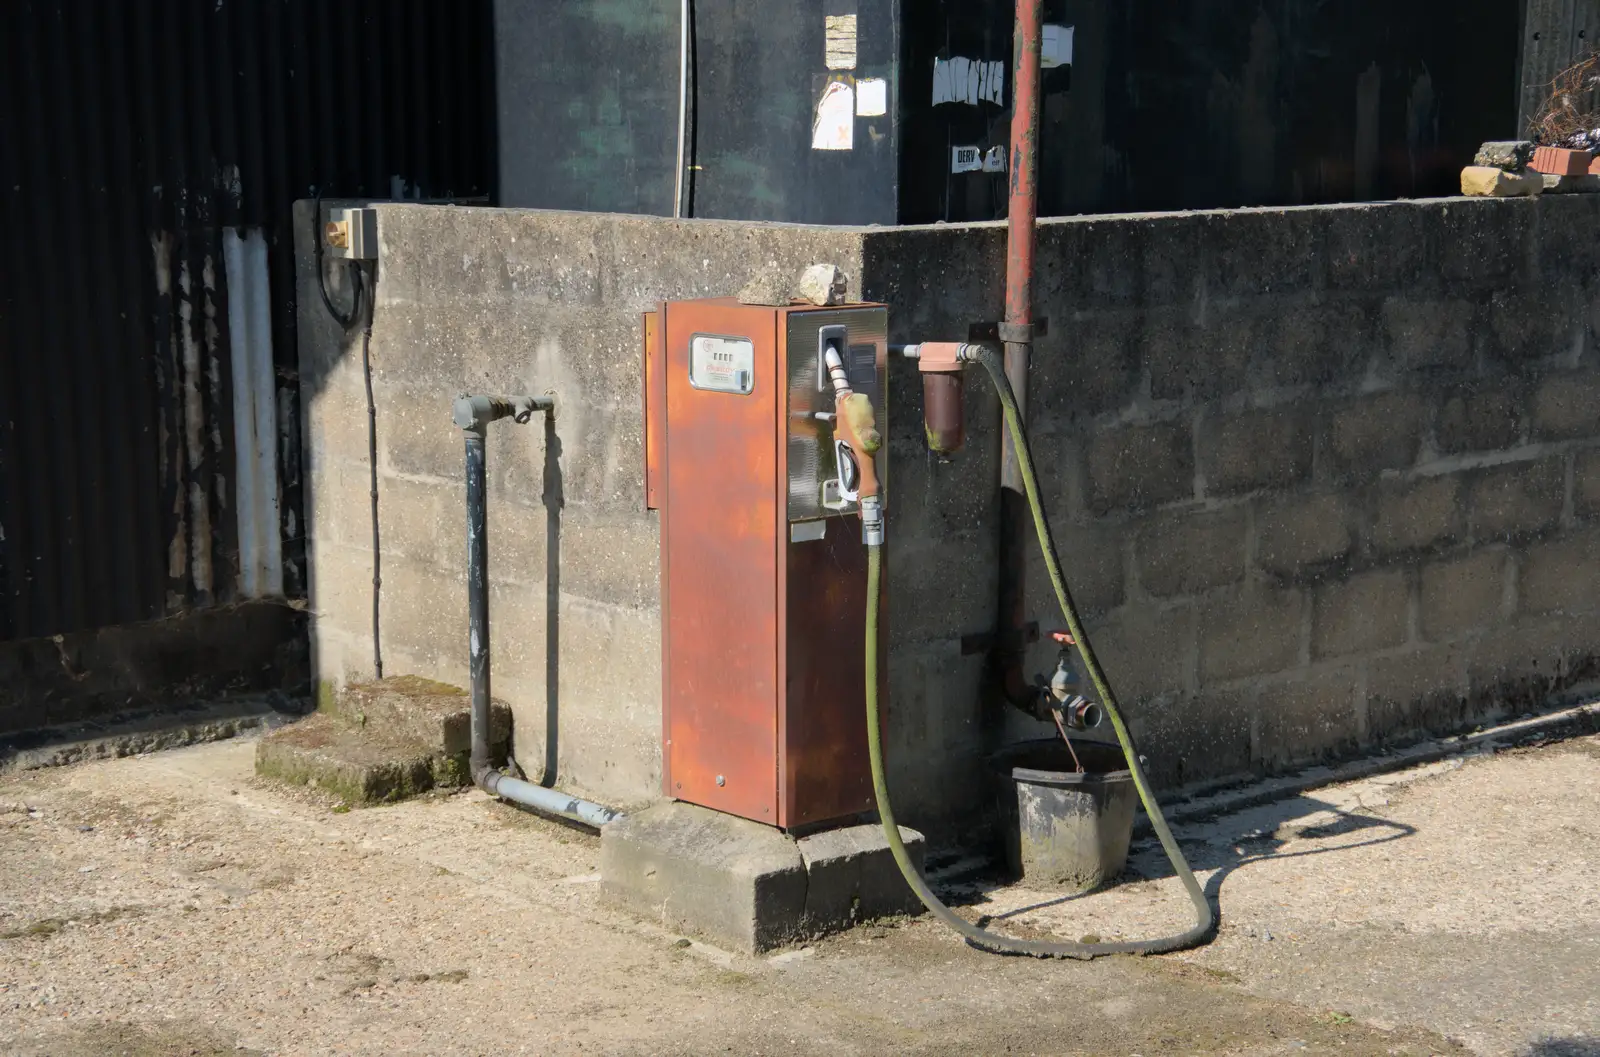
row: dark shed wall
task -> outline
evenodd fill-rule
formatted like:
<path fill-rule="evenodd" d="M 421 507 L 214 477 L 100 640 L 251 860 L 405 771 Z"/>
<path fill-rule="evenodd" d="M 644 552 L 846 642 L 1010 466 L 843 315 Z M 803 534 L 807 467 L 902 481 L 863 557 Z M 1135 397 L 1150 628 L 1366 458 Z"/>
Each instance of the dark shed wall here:
<path fill-rule="evenodd" d="M 547 208 L 660 215 L 672 215 L 677 140 L 680 0 L 610 0 L 600 3 L 528 3 L 523 0 L 494 0 L 494 24 L 498 126 L 501 131 L 499 158 L 499 202 L 509 205 L 537 204 Z"/>
<path fill-rule="evenodd" d="M 138 621 L 231 600 L 239 594 L 233 399 L 229 314 L 241 290 L 230 290 L 223 231 L 260 232 L 267 244 L 265 281 L 282 445 L 278 457 L 285 594 L 303 595 L 303 521 L 299 501 L 293 266 L 287 243 L 291 202 L 312 192 L 389 197 L 488 195 L 492 163 L 487 0 L 451 4 L 367 1 L 326 5 L 305 0 L 178 0 L 78 3 L 17 2 L 0 5 L 0 190 L 7 241 L 0 259 L 0 344 L 0 641 Z"/>
<path fill-rule="evenodd" d="M 1093 0 L 1046 0 L 1046 21 L 1076 27 L 1073 64 L 1044 72 L 1040 210 L 1045 215 L 1380 200 L 1456 193 L 1459 170 L 1484 139 L 1511 138 L 1517 132 L 1519 4 L 1505 0 L 1347 0 L 1335 4 L 1317 0 L 1139 0 L 1110 6 Z M 1010 111 L 991 104 L 931 104 L 931 73 L 936 56 L 1011 61 L 1011 3 L 906 0 L 901 220 L 909 223 L 1003 217 L 1004 178 L 980 173 L 950 174 L 949 147 L 1006 143 Z"/>
<path fill-rule="evenodd" d="M 10 692 L 5 727 L 80 717 L 83 710 L 186 693 L 170 662 L 176 639 L 170 630 L 115 636 L 118 676 L 95 690 L 71 680 L 56 686 L 27 673 L 35 657 L 58 658 L 70 673 L 107 655 L 94 630 L 209 611 L 205 641 L 226 642 L 230 622 L 245 636 L 301 635 L 299 621 L 249 618 L 228 604 L 250 593 L 240 570 L 240 477 L 233 406 L 239 386 L 258 399 L 277 470 L 261 485 L 277 502 L 283 595 L 305 596 L 290 208 L 293 200 L 320 191 L 332 196 L 417 197 L 488 196 L 493 164 L 488 0 L 441 5 L 422 0 L 142 0 L 17 0 L 0 5 L 0 261 L 0 644 L 0 697 Z M 212 651 L 210 694 L 247 667 L 256 681 L 269 647 Z M 235 378 L 233 316 L 244 311 L 267 364 L 247 378 Z M 23 640 L 65 634 L 60 651 Z M 240 256 L 241 235 L 258 252 Z"/>
<path fill-rule="evenodd" d="M 746 0 L 696 0 L 692 5 L 692 40 L 685 198 L 685 216 L 835 224 L 895 222 L 898 148 L 894 87 L 899 55 L 898 0 L 808 0 L 798 3 L 751 3 Z M 500 205 L 672 216 L 678 140 L 681 0 L 629 0 L 553 5 L 497 0 L 495 24 L 501 155 Z M 813 120 L 818 103 L 831 81 L 852 85 L 859 79 L 884 79 L 890 83 L 886 115 L 855 118 L 851 150 L 812 149 Z M 826 61 L 825 26 L 828 15 L 856 18 L 856 56 L 849 68 L 830 68 Z"/>

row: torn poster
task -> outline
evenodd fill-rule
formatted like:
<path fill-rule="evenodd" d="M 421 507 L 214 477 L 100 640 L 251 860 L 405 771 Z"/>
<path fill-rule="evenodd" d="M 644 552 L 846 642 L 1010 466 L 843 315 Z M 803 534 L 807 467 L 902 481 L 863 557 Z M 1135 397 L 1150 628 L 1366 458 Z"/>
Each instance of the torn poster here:
<path fill-rule="evenodd" d="M 816 150 L 849 150 L 853 148 L 854 94 L 850 84 L 835 81 L 828 84 L 817 106 L 813 128 L 812 148 Z"/>
<path fill-rule="evenodd" d="M 825 64 L 829 70 L 850 70 L 855 68 L 857 59 L 857 15 L 841 15 L 837 16 L 825 16 Z"/>
<path fill-rule="evenodd" d="M 997 61 L 984 61 L 956 57 L 949 59 L 934 59 L 932 103 L 936 105 L 949 102 L 967 103 L 975 105 L 982 101 L 1004 106 L 1005 63 Z"/>
<path fill-rule="evenodd" d="M 856 81 L 856 112 L 858 116 L 869 117 L 885 115 L 887 110 L 887 81 L 881 78 L 869 78 Z"/>
<path fill-rule="evenodd" d="M 1074 26 L 1044 25 L 1041 53 L 1041 67 L 1047 69 L 1069 65 L 1073 63 Z"/>

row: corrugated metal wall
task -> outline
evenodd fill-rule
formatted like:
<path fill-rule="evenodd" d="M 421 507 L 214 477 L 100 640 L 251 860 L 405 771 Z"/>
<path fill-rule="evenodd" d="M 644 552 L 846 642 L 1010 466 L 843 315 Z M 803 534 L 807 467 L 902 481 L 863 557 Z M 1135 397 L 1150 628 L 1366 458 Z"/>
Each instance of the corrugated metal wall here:
<path fill-rule="evenodd" d="M 328 197 L 480 198 L 489 196 L 494 166 L 492 25 L 489 0 L 339 0 L 56 0 L 8 0 L 0 5 L 0 191 L 4 204 L 0 281 L 0 641 L 130 622 L 233 600 L 241 595 L 238 437 L 253 445 L 256 427 L 277 420 L 277 448 L 245 457 L 245 472 L 275 462 L 282 592 L 304 594 L 290 205 L 321 190 Z M 270 337 L 272 371 L 267 371 L 241 327 Z M 258 480 L 244 497 L 261 507 Z"/>

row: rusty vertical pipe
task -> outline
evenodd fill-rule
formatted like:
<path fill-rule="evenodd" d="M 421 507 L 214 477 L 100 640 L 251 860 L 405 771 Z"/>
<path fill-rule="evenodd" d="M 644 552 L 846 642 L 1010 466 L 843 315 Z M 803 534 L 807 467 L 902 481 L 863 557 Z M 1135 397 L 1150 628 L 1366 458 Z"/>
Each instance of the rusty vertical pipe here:
<path fill-rule="evenodd" d="M 1011 127 L 1006 268 L 1004 368 L 1024 420 L 1027 412 L 1029 365 L 1032 345 L 1034 253 L 1036 239 L 1038 150 L 1043 0 L 1016 0 L 1014 47 L 1013 108 Z M 1030 686 L 1022 667 L 1026 645 L 1024 631 L 1027 621 L 1024 586 L 1030 525 L 1028 508 L 1015 448 L 1008 432 L 1002 431 L 999 621 L 996 649 L 1006 699 L 1030 710 L 1037 692 Z"/>

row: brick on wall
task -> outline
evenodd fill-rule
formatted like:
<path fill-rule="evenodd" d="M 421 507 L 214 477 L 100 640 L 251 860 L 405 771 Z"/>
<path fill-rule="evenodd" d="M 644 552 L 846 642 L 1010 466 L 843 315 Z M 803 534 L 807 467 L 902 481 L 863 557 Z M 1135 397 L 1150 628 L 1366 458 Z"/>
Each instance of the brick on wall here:
<path fill-rule="evenodd" d="M 1194 493 L 1193 455 L 1190 429 L 1186 423 L 1163 423 L 1154 425 L 1099 431 L 1091 439 L 1089 450 L 1090 503 L 1094 512 L 1101 514 L 1120 508 L 1140 508 L 1191 497 Z"/>
<path fill-rule="evenodd" d="M 1493 624 L 1502 618 L 1507 577 L 1508 552 L 1503 548 L 1488 548 L 1456 560 L 1435 562 L 1424 565 L 1420 571 L 1419 610 L 1420 631 L 1425 638 L 1436 641 L 1449 639 Z"/>
<path fill-rule="evenodd" d="M 1192 605 L 1160 606 L 1146 604 L 1125 606 L 1089 628 L 1092 644 L 1114 686 L 1119 693 L 1134 699 L 1181 692 L 1191 686 L 1195 647 L 1195 612 Z"/>
<path fill-rule="evenodd" d="M 1136 564 L 1141 585 L 1151 595 L 1168 596 L 1191 594 L 1238 582 L 1244 575 L 1249 511 L 1244 505 L 1215 511 L 1163 512 L 1147 520 L 1138 530 L 1135 540 Z"/>
<path fill-rule="evenodd" d="M 1313 434 L 1309 415 L 1304 408 L 1291 407 L 1249 411 L 1208 417 L 1200 429 L 1200 459 L 1208 493 L 1233 494 L 1261 488 L 1288 486 L 1309 477 L 1312 467 Z"/>
<path fill-rule="evenodd" d="M 1535 392 L 1532 417 L 1534 435 L 1541 439 L 1558 440 L 1600 435 L 1600 372 L 1558 373 L 1545 379 Z"/>
<path fill-rule="evenodd" d="M 1445 731 L 1457 726 L 1465 718 L 1467 706 L 1465 650 L 1455 645 L 1434 645 L 1407 652 L 1370 658 L 1367 663 L 1367 723 L 1369 736 L 1379 741 L 1425 730 Z"/>
<path fill-rule="evenodd" d="M 1234 591 L 1208 599 L 1200 610 L 1199 641 L 1199 668 L 1201 684 L 1284 671 L 1299 664 L 1304 598 L 1299 590 L 1282 591 L 1261 587 Z"/>
<path fill-rule="evenodd" d="M 1519 609 L 1525 613 L 1583 612 L 1600 608 L 1600 533 L 1591 531 L 1572 537 L 1531 545 L 1523 556 L 1519 586 Z"/>
<path fill-rule="evenodd" d="M 1316 577 L 1336 568 L 1350 556 L 1355 546 L 1355 509 L 1345 495 L 1340 493 L 1324 493 L 1312 495 L 1276 497 L 1262 502 L 1257 513 L 1257 563 L 1263 569 L 1281 578 Z"/>
<path fill-rule="evenodd" d="M 1129 722 L 1152 781 L 1167 787 L 1239 774 L 1247 770 L 1252 764 L 1251 703 L 1248 693 L 1229 689 L 1209 689 L 1197 695 L 1177 695 L 1140 703 L 1129 709 Z"/>
<path fill-rule="evenodd" d="M 1259 733 L 1257 754 L 1260 761 L 1271 768 L 1353 749 L 1359 741 L 1363 724 L 1358 718 L 1354 678 L 1348 672 L 1320 673 L 1314 678 L 1275 684 L 1262 689 L 1256 699 Z"/>
<path fill-rule="evenodd" d="M 1461 499 L 1461 481 L 1457 476 L 1447 475 L 1381 483 L 1374 492 L 1374 507 L 1370 538 L 1371 547 L 1379 556 L 1392 556 L 1450 544 L 1463 535 L 1465 522 Z"/>
<path fill-rule="evenodd" d="M 1415 463 L 1421 443 L 1425 411 L 1422 398 L 1413 393 L 1389 392 L 1364 397 L 1330 413 L 1327 428 L 1326 452 L 1330 470 L 1337 477 L 1346 479 L 1375 476 L 1382 470 L 1408 467 Z"/>
<path fill-rule="evenodd" d="M 1458 300 L 1429 301 L 1396 296 L 1385 300 L 1381 312 L 1391 358 L 1403 369 L 1430 367 L 1462 367 L 1470 364 L 1473 356 L 1471 334 L 1478 312 L 1470 302 Z"/>
<path fill-rule="evenodd" d="M 1333 304 L 1295 305 L 1280 301 L 1281 308 L 1276 320 L 1266 320 L 1259 329 L 1272 340 L 1258 343 L 1253 359 L 1252 382 L 1265 388 L 1325 384 L 1347 376 L 1366 362 L 1371 354 L 1373 321 L 1364 306 L 1359 304 Z"/>
<path fill-rule="evenodd" d="M 1237 308 L 1215 308 L 1202 323 L 1183 311 L 1153 312 L 1148 315 L 1141 333 L 1139 358 L 1149 372 L 1151 397 L 1158 400 L 1207 399 L 1237 390 L 1244 383 L 1261 322 L 1256 317 Z"/>
<path fill-rule="evenodd" d="M 1384 569 L 1354 576 L 1347 580 L 1322 586 L 1316 591 L 1313 604 L 1312 656 L 1319 659 L 1384 649 L 1405 642 L 1409 622 L 1410 590 L 1404 569 Z"/>
<path fill-rule="evenodd" d="M 1435 436 L 1438 449 L 1445 454 L 1499 449 L 1512 446 L 1521 438 L 1526 425 L 1525 396 L 1516 380 L 1501 378 L 1489 382 L 1458 386 L 1446 391 L 1435 422 Z"/>
<path fill-rule="evenodd" d="M 1512 538 L 1542 532 L 1555 526 L 1560 519 L 1565 499 L 1565 460 L 1560 456 L 1535 461 L 1511 463 L 1485 469 L 1474 474 L 1469 489 L 1470 521 L 1474 538 L 1480 541 Z"/>
<path fill-rule="evenodd" d="M 1121 605 L 1125 597 L 1122 550 L 1123 534 L 1110 527 L 1053 525 L 1052 530 L 1064 576 L 1076 607 L 1084 614 L 1105 612 Z M 1060 624 L 1059 606 L 1041 553 L 1030 537 L 1030 546 L 1026 556 L 1027 570 L 1026 596 L 1044 624 L 1054 626 Z"/>

